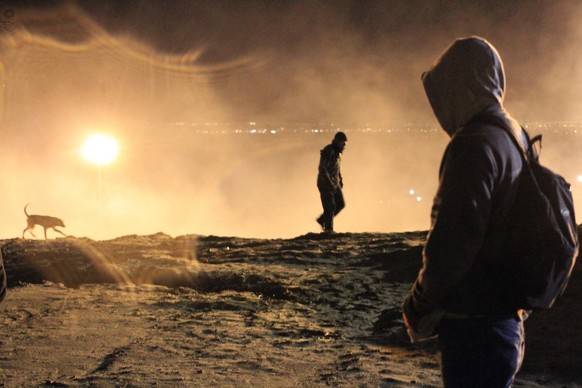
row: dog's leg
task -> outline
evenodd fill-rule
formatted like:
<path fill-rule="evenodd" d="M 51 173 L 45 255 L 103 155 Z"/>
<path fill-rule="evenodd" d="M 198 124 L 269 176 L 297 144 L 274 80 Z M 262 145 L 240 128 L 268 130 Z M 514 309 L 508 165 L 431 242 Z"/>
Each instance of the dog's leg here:
<path fill-rule="evenodd" d="M 44 227 L 44 235 L 46 241 L 47 238 L 47 227 Z"/>
<path fill-rule="evenodd" d="M 30 235 L 31 234 L 35 239 L 36 237 L 32 231 L 32 228 L 28 227 L 24 229 L 22 236 L 22 238 L 25 238 L 24 235 L 26 231 L 29 231 Z"/>
<path fill-rule="evenodd" d="M 56 228 L 57 227 L 52 227 L 53 230 L 57 232 L 66 237 L 67 237 L 67 235 L 61 231 Z"/>

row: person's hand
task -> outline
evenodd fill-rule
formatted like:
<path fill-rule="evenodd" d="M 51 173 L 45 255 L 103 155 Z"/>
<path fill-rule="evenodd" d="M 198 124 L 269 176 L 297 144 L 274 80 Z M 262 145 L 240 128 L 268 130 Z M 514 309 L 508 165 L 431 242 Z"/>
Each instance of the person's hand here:
<path fill-rule="evenodd" d="M 405 314 L 402 315 L 405 326 L 406 327 L 408 336 L 411 342 L 412 343 L 416 343 L 426 339 L 429 339 L 422 336 L 414 330 L 407 317 Z"/>
<path fill-rule="evenodd" d="M 408 320 L 406 315 L 404 314 L 402 314 L 402 316 L 405 326 L 407 330 L 408 336 L 411 337 L 411 332 L 412 334 L 413 330 Z"/>
<path fill-rule="evenodd" d="M 415 332 L 414 329 L 418 324 L 418 318 L 412 309 L 412 304 L 409 299 L 403 306 L 403 312 L 402 317 L 407 330 L 408 334 L 412 341 Z"/>
<path fill-rule="evenodd" d="M 424 310 L 422 314 L 417 311 L 414 300 L 414 299 L 410 293 L 405 299 L 402 307 L 403 315 L 403 320 L 406 327 L 408 335 L 412 343 L 423 341 L 435 338 L 437 334 L 437 327 L 444 315 L 444 310 L 437 308 Z"/>

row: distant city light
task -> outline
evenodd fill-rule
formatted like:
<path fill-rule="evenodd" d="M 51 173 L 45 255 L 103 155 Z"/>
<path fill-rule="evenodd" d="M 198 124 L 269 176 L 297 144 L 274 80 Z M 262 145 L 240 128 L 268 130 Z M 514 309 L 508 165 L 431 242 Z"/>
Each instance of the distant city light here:
<path fill-rule="evenodd" d="M 317 134 L 335 132 L 343 127 L 338 122 L 332 122 L 323 127 L 319 127 L 311 124 L 303 124 L 297 125 L 287 124 L 283 126 L 271 127 L 262 125 L 258 126 L 258 122 L 253 120 L 238 123 L 214 121 L 192 122 L 187 122 L 176 120 L 172 120 L 169 124 L 175 126 L 184 126 L 203 127 L 204 129 L 196 129 L 196 133 L 211 134 L 225 134 L 229 133 L 260 134 L 307 133 L 313 133 Z M 369 124 L 367 123 L 350 128 L 341 129 L 346 132 L 373 133 L 398 134 L 405 133 L 415 133 L 425 135 L 434 135 L 443 136 L 443 130 L 428 123 L 409 123 L 399 126 L 389 125 Z M 582 122 L 578 121 L 573 121 L 569 122 L 532 122 L 525 125 L 525 127 L 530 129 L 534 132 L 542 131 L 563 136 L 580 136 L 582 133 Z M 411 196 L 416 195 L 413 192 Z"/>
<path fill-rule="evenodd" d="M 422 201 L 422 197 L 421 196 L 417 196 L 416 199 L 417 203 L 418 202 Z"/>
<path fill-rule="evenodd" d="M 411 195 L 411 196 L 415 194 L 415 190 L 414 189 L 410 189 L 409 191 L 409 195 Z"/>
<path fill-rule="evenodd" d="M 582 175 L 580 175 L 577 177 L 577 181 L 581 183 L 582 183 Z"/>

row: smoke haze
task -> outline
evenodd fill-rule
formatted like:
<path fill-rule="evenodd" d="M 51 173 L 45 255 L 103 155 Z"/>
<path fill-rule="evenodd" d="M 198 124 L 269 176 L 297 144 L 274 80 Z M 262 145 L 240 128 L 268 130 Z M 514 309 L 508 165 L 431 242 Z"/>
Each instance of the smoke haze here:
<path fill-rule="evenodd" d="M 30 201 L 29 213 L 54 215 L 65 220 L 67 234 L 97 238 L 163 232 L 174 235 L 194 233 L 262 237 L 287 237 L 314 231 L 321 208 L 315 182 L 320 149 L 329 143 L 336 129 L 346 130 L 349 140 L 342 164 L 347 207 L 337 220 L 337 231 L 390 231 L 428 229 L 431 197 L 436 189 L 438 164 L 448 138 L 441 131 L 409 133 L 402 129 L 437 126 L 420 84 L 420 75 L 455 37 L 480 34 L 497 47 L 505 63 L 508 88 L 505 107 L 521 122 L 554 121 L 582 121 L 582 48 L 582 4 L 578 1 L 519 0 L 515 1 L 222 1 L 133 1 L 31 1 L 0 4 L 0 150 L 2 154 L 0 238 L 18 237 L 25 226 L 24 205 Z M 79 151 L 85 138 L 93 132 L 105 132 L 118 139 L 122 148 L 118 160 L 101 168 L 83 161 Z M 549 137 L 545 163 L 562 171 L 571 182 L 582 172 L 571 169 L 582 157 L 572 141 Z M 277 134 L 248 134 L 247 129 L 281 129 Z M 357 128 L 400 129 L 389 134 L 366 132 Z M 327 130 L 313 134 L 312 128 Z"/>

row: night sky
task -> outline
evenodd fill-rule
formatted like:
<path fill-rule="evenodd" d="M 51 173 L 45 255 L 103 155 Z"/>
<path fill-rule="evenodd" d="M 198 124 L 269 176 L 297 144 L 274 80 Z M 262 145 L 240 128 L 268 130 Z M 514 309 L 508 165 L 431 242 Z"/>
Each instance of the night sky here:
<path fill-rule="evenodd" d="M 379 122 L 408 121 L 425 111 L 418 85 L 419 73 L 456 37 L 476 34 L 485 37 L 497 47 L 505 62 L 508 80 L 508 104 L 516 116 L 531 120 L 552 120 L 581 119 L 581 88 L 571 87 L 580 84 L 582 4 L 577 0 L 451 1 L 404 0 L 398 1 L 188 1 L 105 1 L 56 1 L 16 2 L 3 6 L 5 33 L 22 26 L 33 36 L 48 37 L 66 45 L 82 45 L 103 38 L 103 34 L 114 39 L 129 39 L 155 53 L 164 62 L 168 57 L 196 66 L 229 106 L 229 115 L 257 115 L 277 121 L 374 121 Z M 371 99 L 386 106 L 364 109 Z"/>

